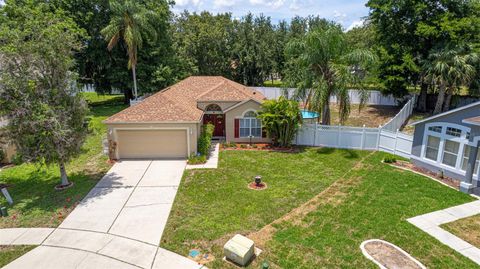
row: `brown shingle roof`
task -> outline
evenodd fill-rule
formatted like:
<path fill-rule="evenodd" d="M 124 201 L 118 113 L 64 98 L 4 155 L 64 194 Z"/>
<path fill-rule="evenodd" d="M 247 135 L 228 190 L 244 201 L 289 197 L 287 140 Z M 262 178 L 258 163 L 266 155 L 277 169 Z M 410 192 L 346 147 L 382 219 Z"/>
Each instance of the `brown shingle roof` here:
<path fill-rule="evenodd" d="M 130 107 L 108 118 L 104 123 L 124 123 L 147 122 L 198 122 L 203 114 L 203 111 L 197 108 L 197 101 L 242 101 L 250 99 L 255 99 L 260 101 L 266 98 L 259 92 L 227 79 L 219 76 L 212 77 L 204 76 L 192 76 L 147 98 L 139 104 Z"/>

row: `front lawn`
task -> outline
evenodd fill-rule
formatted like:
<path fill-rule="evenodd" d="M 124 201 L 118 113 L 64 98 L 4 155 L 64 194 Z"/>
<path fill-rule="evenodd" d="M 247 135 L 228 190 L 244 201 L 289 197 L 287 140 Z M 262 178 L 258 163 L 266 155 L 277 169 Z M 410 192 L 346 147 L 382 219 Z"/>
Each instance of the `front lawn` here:
<path fill-rule="evenodd" d="M 298 154 L 282 153 L 231 151 L 221 151 L 219 170 L 196 170 L 186 172 L 178 192 L 162 241 L 161 246 L 184 255 L 191 249 L 199 249 L 205 253 L 212 253 L 217 260 L 206 265 L 210 268 L 234 268 L 222 261 L 222 246 L 235 232 L 253 237 L 265 253 L 249 267 L 258 268 L 261 261 L 268 260 L 273 268 L 376 268 L 361 254 L 360 245 L 362 241 L 374 238 L 384 239 L 400 246 L 430 268 L 476 268 L 471 261 L 442 244 L 407 222 L 407 218 L 471 201 L 471 197 L 446 187 L 422 176 L 388 166 L 380 162 L 386 154 L 355 151 L 327 149 L 308 149 Z M 261 174 L 269 186 L 266 191 L 253 191 L 246 188 L 247 183 L 257 174 Z M 309 199 L 308 206 L 299 207 Z"/>
<path fill-rule="evenodd" d="M 9 217 L 0 218 L 0 228 L 19 227 L 57 227 L 76 205 L 89 191 L 111 166 L 106 162 L 107 158 L 102 152 L 102 140 L 106 135 L 106 128 L 102 121 L 111 115 L 123 109 L 124 105 L 104 105 L 91 108 L 89 127 L 91 131 L 82 149 L 81 155 L 71 162 L 67 167 L 67 171 L 71 180 L 75 185 L 71 188 L 64 191 L 55 191 L 54 186 L 59 183 L 59 171 L 57 166 L 48 167 L 30 164 L 24 164 L 0 171 L 0 182 L 11 184 L 9 191 L 15 202 L 13 206 L 8 206 Z M 3 195 L 0 199 L 0 204 L 7 205 Z"/>
<path fill-rule="evenodd" d="M 17 258 L 36 247 L 37 246 L 0 246 L 0 267 L 2 267 L 8 264 Z"/>
<path fill-rule="evenodd" d="M 443 228 L 448 231 L 462 239 L 475 246 L 480 248 L 480 215 L 475 215 L 473 216 L 442 225 L 442 229 Z"/>

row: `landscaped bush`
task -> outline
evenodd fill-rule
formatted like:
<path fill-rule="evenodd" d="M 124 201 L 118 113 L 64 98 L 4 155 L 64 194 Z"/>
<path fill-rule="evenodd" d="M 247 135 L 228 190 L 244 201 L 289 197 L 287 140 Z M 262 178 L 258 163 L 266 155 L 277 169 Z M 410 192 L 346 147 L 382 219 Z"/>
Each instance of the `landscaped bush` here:
<path fill-rule="evenodd" d="M 208 156 L 211 146 L 211 142 L 213 135 L 214 127 L 212 124 L 202 125 L 202 129 L 200 137 L 198 139 L 198 152 L 201 154 L 199 155 Z"/>
<path fill-rule="evenodd" d="M 396 157 L 394 156 L 386 156 L 383 160 L 384 163 L 393 164 L 391 163 L 396 163 L 397 161 Z"/>
<path fill-rule="evenodd" d="M 290 146 L 302 120 L 298 102 L 286 99 L 282 96 L 277 100 L 271 100 L 265 101 L 262 105 L 262 109 L 259 113 L 259 117 L 262 121 L 264 127 L 276 146 L 286 147 Z"/>
<path fill-rule="evenodd" d="M 191 165 L 203 164 L 207 162 L 206 156 L 202 155 L 198 156 L 193 156 L 188 159 L 188 164 Z"/>

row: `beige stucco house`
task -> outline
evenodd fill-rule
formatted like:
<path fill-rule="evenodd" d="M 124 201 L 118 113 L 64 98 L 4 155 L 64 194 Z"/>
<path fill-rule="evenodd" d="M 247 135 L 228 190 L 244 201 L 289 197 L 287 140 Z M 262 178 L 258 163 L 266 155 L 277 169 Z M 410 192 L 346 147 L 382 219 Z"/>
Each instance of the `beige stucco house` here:
<path fill-rule="evenodd" d="M 149 97 L 141 102 L 114 115 L 104 121 L 108 128 L 108 135 L 111 158 L 119 159 L 126 158 L 186 158 L 197 152 L 197 141 L 203 124 L 210 123 L 215 126 L 214 138 L 223 139 L 230 142 L 244 142 L 263 143 L 270 142 L 262 128 L 261 121 L 257 118 L 257 114 L 265 97 L 257 91 L 222 77 L 192 76 Z"/>

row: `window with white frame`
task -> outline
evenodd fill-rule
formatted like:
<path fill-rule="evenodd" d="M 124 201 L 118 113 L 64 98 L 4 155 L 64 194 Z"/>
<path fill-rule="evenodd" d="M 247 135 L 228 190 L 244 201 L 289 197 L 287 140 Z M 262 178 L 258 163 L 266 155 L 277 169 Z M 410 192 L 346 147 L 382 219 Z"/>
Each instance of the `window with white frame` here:
<path fill-rule="evenodd" d="M 469 160 L 470 154 L 474 147 L 469 145 L 466 145 L 464 149 L 462 161 L 462 165 L 461 169 L 464 171 L 466 171 Z M 480 160 L 480 148 L 477 154 L 475 166 L 474 173 L 478 175 L 480 171 L 479 172 Z"/>
<path fill-rule="evenodd" d="M 440 144 L 440 138 L 433 136 L 428 135 L 426 149 L 425 158 L 436 161 L 438 157 L 438 155 Z"/>
<path fill-rule="evenodd" d="M 430 124 L 427 124 L 425 130 L 425 138 L 423 154 L 423 158 L 437 163 L 439 165 L 459 170 L 465 170 L 468 160 L 469 153 L 468 149 L 469 143 L 470 129 L 467 127 L 455 124 L 445 123 L 434 123 Z"/>
<path fill-rule="evenodd" d="M 247 138 L 251 136 L 254 137 L 261 137 L 262 133 L 261 120 L 257 118 L 257 114 L 253 111 L 247 111 L 243 116 L 243 118 L 239 119 L 239 125 L 240 137 L 245 138 Z"/>

